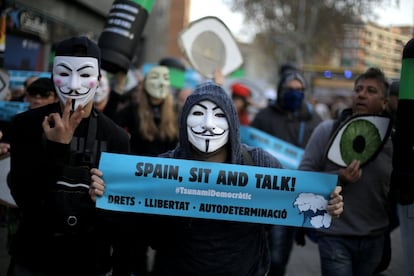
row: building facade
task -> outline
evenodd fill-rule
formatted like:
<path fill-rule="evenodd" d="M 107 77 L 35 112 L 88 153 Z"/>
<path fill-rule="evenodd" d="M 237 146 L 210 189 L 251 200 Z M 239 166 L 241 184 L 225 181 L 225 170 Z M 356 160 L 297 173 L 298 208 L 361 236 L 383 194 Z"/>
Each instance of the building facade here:
<path fill-rule="evenodd" d="M 1 11 L 5 21 L 4 28 L 5 37 L 3 46 L 2 61 L 2 67 L 8 70 L 37 71 L 50 71 L 50 63 L 54 44 L 62 39 L 77 35 L 86 35 L 97 42 L 106 23 L 107 17 L 114 0 L 27 0 L 14 0 L 12 1 L 2 1 Z M 152 9 L 148 17 L 139 43 L 136 50 L 135 57 L 131 60 L 136 67 L 145 62 L 156 62 L 161 58 L 167 56 L 181 57 L 181 52 L 178 46 L 177 39 L 178 33 L 188 24 L 189 16 L 189 0 L 180 0 L 160 1 L 154 0 Z M 130 0 L 116 0 L 122 2 L 138 2 Z"/>
<path fill-rule="evenodd" d="M 404 46 L 412 37 L 412 26 L 392 27 L 382 27 L 374 23 L 369 22 L 365 23 L 346 26 L 346 36 L 340 52 L 340 63 L 342 67 L 350 67 L 362 71 L 369 67 L 378 67 L 382 69 L 388 78 L 399 78 L 401 72 L 402 51 Z"/>

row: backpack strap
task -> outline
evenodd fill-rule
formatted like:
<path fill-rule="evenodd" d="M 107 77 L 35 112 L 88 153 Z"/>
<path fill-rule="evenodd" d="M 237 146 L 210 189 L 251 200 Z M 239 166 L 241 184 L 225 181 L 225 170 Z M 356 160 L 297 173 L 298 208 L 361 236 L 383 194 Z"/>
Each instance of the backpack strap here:
<path fill-rule="evenodd" d="M 91 164 L 95 164 L 97 156 L 97 150 L 95 146 L 96 137 L 97 129 L 97 125 L 98 115 L 96 111 L 92 109 L 92 112 L 90 116 L 88 127 L 88 132 L 85 144 L 84 157 L 84 162 L 87 162 Z"/>

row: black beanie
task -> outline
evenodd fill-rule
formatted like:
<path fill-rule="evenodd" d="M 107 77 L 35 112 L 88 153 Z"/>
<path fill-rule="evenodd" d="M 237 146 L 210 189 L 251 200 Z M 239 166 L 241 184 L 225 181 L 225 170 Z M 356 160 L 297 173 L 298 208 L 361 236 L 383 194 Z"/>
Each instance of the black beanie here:
<path fill-rule="evenodd" d="M 40 94 L 47 91 L 55 91 L 55 88 L 51 78 L 41 77 L 43 78 L 39 78 L 34 81 L 27 87 L 27 91 L 31 93 L 40 93 Z"/>
<path fill-rule="evenodd" d="M 89 57 L 97 58 L 99 67 L 100 67 L 101 61 L 100 55 L 100 50 L 97 44 L 88 38 L 84 36 L 80 36 L 78 37 L 73 37 L 64 40 L 58 43 L 55 48 L 55 56 L 72 56 Z"/>

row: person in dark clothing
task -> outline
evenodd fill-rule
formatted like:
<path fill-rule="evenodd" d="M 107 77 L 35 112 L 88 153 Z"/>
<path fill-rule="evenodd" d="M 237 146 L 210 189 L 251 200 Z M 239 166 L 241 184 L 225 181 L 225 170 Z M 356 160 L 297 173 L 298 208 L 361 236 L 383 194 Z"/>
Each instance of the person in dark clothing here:
<path fill-rule="evenodd" d="M 407 167 L 403 168 L 397 164 L 403 164 L 407 157 L 401 153 L 406 150 L 407 141 L 413 141 L 404 134 L 410 131 L 411 124 L 405 124 L 397 121 L 402 120 L 407 123 L 407 118 L 411 118 L 412 112 L 411 105 L 406 103 L 403 97 L 400 97 L 400 80 L 394 80 L 390 86 L 390 92 L 388 105 L 390 114 L 394 121 L 394 128 L 392 133 L 394 150 L 393 155 L 393 170 L 391 176 L 391 198 L 390 209 L 392 212 L 390 218 L 390 225 L 391 231 L 398 226 L 400 231 L 403 257 L 404 276 L 414 275 L 414 269 L 411 263 L 414 250 L 414 189 L 410 180 L 414 179 L 414 172 L 411 168 L 408 162 Z M 404 86 L 403 82 L 401 88 L 402 93 L 411 93 L 411 85 Z M 408 81 L 411 77 L 411 70 L 407 70 L 405 75 L 400 77 L 404 81 Z M 398 112 L 398 107 L 401 101 L 403 104 L 403 111 Z M 391 244 L 387 245 L 391 254 Z M 391 260 L 391 255 L 387 257 Z"/>
<path fill-rule="evenodd" d="M 111 270 L 110 253 L 110 230 L 107 226 L 106 215 L 97 209 L 88 194 L 90 182 L 90 168 L 98 166 L 101 152 L 129 153 L 129 138 L 126 132 L 107 117 L 93 108 L 93 98 L 97 88 L 100 75 L 100 51 L 96 43 L 85 37 L 73 37 L 62 41 L 57 45 L 53 66 L 52 79 L 60 101 L 19 114 L 14 117 L 11 126 L 11 152 L 10 189 L 21 213 L 20 221 L 9 251 L 11 258 L 8 275 L 12 276 L 29 275 L 43 275 L 47 276 L 64 275 L 103 275 Z"/>
<path fill-rule="evenodd" d="M 315 128 L 322 120 L 316 112 L 313 112 L 311 104 L 306 101 L 306 82 L 302 74 L 291 66 L 287 65 L 279 70 L 282 74 L 277 89 L 277 97 L 276 101 L 270 102 L 268 106 L 258 112 L 250 125 L 273 136 L 293 145 L 304 149 L 309 138 L 312 132 Z M 297 240 L 300 245 L 304 245 L 304 229 L 288 226 L 276 225 L 272 227 L 270 242 L 272 254 L 272 264 L 269 272 L 269 276 L 281 276 L 285 274 L 286 267 L 288 263 L 295 237 L 299 237 Z"/>
<path fill-rule="evenodd" d="M 389 224 L 387 232 L 384 236 L 384 246 L 383 253 L 381 261 L 376 270 L 376 274 L 385 271 L 388 267 L 391 261 L 392 255 L 391 237 L 391 233 L 399 226 L 399 222 L 397 206 L 397 199 L 395 185 L 391 182 L 390 188 L 389 199 L 389 206 L 388 210 L 389 216 Z M 399 88 L 400 80 L 395 80 L 390 84 L 389 91 L 387 107 L 387 112 L 392 119 L 393 124 L 393 128 L 391 134 L 393 146 L 395 142 L 394 134 L 395 136 L 395 129 L 397 114 L 398 102 Z"/>
<path fill-rule="evenodd" d="M 158 216 L 152 225 L 151 246 L 156 247 L 159 264 L 153 275 L 173 276 L 194 275 L 223 275 L 263 276 L 268 272 L 270 261 L 270 254 L 268 246 L 268 225 L 256 223 L 249 223 L 219 220 Z M 237 113 L 230 97 L 220 86 L 209 81 L 197 86 L 194 92 L 188 97 L 182 110 L 180 125 L 179 145 L 175 149 L 159 155 L 160 157 L 245 165 L 252 165 L 273 168 L 281 168 L 280 162 L 274 157 L 262 149 L 248 146 L 241 143 L 239 130 L 240 126 Z M 94 168 L 92 172 L 92 184 L 90 192 L 92 199 L 102 195 L 104 191 L 104 184 L 101 171 Z M 332 198 L 329 202 L 328 208 L 331 215 L 336 216 L 342 212 L 343 204 L 339 186 L 332 194 Z M 251 163 L 243 154 L 244 149 L 251 156 Z"/>
<path fill-rule="evenodd" d="M 142 83 L 137 86 L 137 101 L 132 101 L 118 112 L 114 116 L 114 121 L 128 132 L 130 136 L 131 154 L 146 156 L 156 156 L 161 153 L 176 147 L 178 140 L 178 130 L 177 113 L 174 104 L 174 100 L 171 94 L 169 70 L 166 66 L 155 66 L 148 71 Z M 114 266 L 114 276 L 135 274 L 136 275 L 148 275 L 147 260 L 148 243 L 147 238 L 149 229 L 145 226 L 148 216 L 140 214 L 122 214 L 129 217 L 126 221 L 125 230 L 118 244 L 118 252 L 123 256 L 119 258 L 119 265 Z M 128 268 L 133 269 L 128 272 Z"/>
<path fill-rule="evenodd" d="M 128 132 L 130 136 L 131 153 L 136 155 L 147 156 L 156 156 L 161 153 L 175 148 L 178 141 L 178 120 L 173 97 L 170 90 L 170 82 L 169 69 L 165 66 L 154 66 L 147 73 L 142 83 L 138 85 L 137 90 L 138 102 L 132 102 L 115 114 L 114 121 Z M 122 264 L 114 268 L 114 276 L 123 275 L 130 275 L 131 272 L 136 275 L 145 275 L 148 273 L 147 264 L 147 258 L 148 244 L 147 237 L 149 228 L 145 226 L 144 222 L 148 219 L 148 215 L 136 214 L 124 214 L 131 217 L 126 228 L 129 230 L 123 234 L 123 242 L 120 242 L 119 251 L 123 257 L 119 259 Z M 132 271 L 128 272 L 125 267 L 133 266 Z"/>

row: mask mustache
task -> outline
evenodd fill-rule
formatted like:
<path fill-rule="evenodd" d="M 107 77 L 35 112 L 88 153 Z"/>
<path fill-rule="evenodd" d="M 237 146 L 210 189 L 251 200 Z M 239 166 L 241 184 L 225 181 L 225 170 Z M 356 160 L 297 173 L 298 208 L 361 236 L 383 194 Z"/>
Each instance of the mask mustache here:
<path fill-rule="evenodd" d="M 82 95 L 87 95 L 85 94 L 89 93 L 90 89 L 89 89 L 84 93 L 82 93 L 77 90 L 71 90 L 67 92 L 65 92 L 61 91 L 62 94 L 67 95 L 73 95 L 77 96 Z"/>
<path fill-rule="evenodd" d="M 224 130 L 220 133 L 215 133 L 213 130 L 209 129 L 204 129 L 204 130 L 199 132 L 194 130 L 193 128 L 192 130 L 195 134 L 209 136 L 216 136 L 221 135 L 225 132 Z M 207 133 L 209 134 L 206 134 Z"/>

